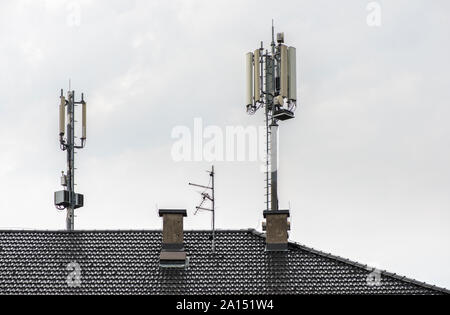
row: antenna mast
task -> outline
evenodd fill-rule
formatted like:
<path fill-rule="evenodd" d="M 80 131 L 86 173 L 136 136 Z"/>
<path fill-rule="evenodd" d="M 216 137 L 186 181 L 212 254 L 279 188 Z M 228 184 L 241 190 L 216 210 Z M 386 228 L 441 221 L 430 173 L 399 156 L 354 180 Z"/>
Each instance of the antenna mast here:
<path fill-rule="evenodd" d="M 208 211 L 212 213 L 212 252 L 215 253 L 215 170 L 213 165 L 211 171 L 208 171 L 210 178 L 210 184 L 206 186 L 190 183 L 188 185 L 206 189 L 201 193 L 202 199 L 200 205 L 196 207 L 195 215 L 197 215 L 198 211 Z M 211 202 L 211 208 L 205 208 L 203 205 L 207 200 Z M 209 195 L 208 190 L 211 191 L 211 195 Z"/>
<path fill-rule="evenodd" d="M 74 210 L 83 207 L 84 203 L 84 196 L 75 192 L 75 159 L 76 149 L 84 149 L 86 141 L 86 103 L 84 99 L 84 94 L 81 94 L 81 101 L 75 101 L 75 91 L 69 89 L 67 93 L 67 100 L 64 96 L 64 91 L 61 90 L 59 110 L 59 137 L 60 147 L 62 151 L 67 151 L 67 173 L 62 172 L 61 183 L 65 190 L 55 192 L 55 205 L 58 210 L 63 210 L 67 209 L 66 228 L 69 232 L 74 230 Z M 75 127 L 75 109 L 77 105 L 82 105 L 82 137 L 79 145 L 76 144 Z M 67 116 L 67 126 L 65 123 Z"/>
<path fill-rule="evenodd" d="M 265 49 L 261 41 L 261 47 L 252 52 L 247 53 L 246 58 L 246 74 L 247 88 L 246 101 L 247 113 L 251 115 L 255 114 L 259 109 L 264 108 L 266 131 L 266 211 L 279 211 L 277 186 L 278 168 L 278 134 L 279 122 L 291 119 L 295 117 L 294 113 L 297 105 L 296 66 L 296 49 L 293 47 L 289 47 L 284 44 L 284 33 L 278 33 L 276 37 L 277 45 L 275 42 L 275 33 L 273 19 L 272 22 L 272 39 L 270 51 Z"/>

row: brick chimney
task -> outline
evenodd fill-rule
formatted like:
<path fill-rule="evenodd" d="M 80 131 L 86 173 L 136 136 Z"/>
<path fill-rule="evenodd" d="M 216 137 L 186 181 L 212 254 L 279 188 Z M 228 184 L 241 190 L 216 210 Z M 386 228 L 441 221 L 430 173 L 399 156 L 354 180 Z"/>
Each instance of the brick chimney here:
<path fill-rule="evenodd" d="M 184 209 L 159 209 L 159 216 L 163 218 L 162 247 L 160 255 L 160 265 L 163 267 L 184 267 L 186 264 L 186 253 L 184 249 L 183 222 L 184 217 L 187 217 L 187 211 Z"/>
<path fill-rule="evenodd" d="M 266 251 L 288 251 L 288 232 L 290 229 L 290 223 L 288 219 L 290 215 L 289 210 L 279 210 L 275 211 L 264 211 L 264 217 L 267 221 L 263 223 L 263 228 L 266 232 Z"/>

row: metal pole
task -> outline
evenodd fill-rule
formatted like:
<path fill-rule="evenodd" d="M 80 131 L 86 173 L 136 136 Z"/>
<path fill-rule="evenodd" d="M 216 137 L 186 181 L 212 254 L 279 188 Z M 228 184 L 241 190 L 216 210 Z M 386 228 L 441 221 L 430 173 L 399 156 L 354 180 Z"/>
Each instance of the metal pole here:
<path fill-rule="evenodd" d="M 212 219 L 212 250 L 214 254 L 215 252 L 215 175 L 214 166 L 212 166 L 212 170 L 211 174 L 212 178 Z"/>
<path fill-rule="evenodd" d="M 270 126 L 273 121 L 273 102 L 275 91 L 275 67 L 274 63 L 275 59 L 266 51 L 265 86 L 266 90 L 265 99 L 266 140 L 266 204 L 267 210 L 273 210 L 270 205 L 273 199 L 271 188 L 271 168 L 270 166 L 272 162 L 270 159 L 271 157 L 271 130 Z"/>
<path fill-rule="evenodd" d="M 211 179 L 210 180 L 211 186 L 205 186 L 192 183 L 189 183 L 190 186 L 193 186 L 206 189 L 204 193 L 203 191 L 201 194 L 203 198 L 199 206 L 196 207 L 197 211 L 196 209 L 195 216 L 199 210 L 202 210 L 212 212 L 212 251 L 214 254 L 215 250 L 215 171 L 214 166 L 213 164 L 211 171 L 207 171 L 209 174 Z M 206 199 L 210 201 L 211 203 L 211 208 L 209 208 L 203 207 L 203 203 L 207 200 Z M 206 192 L 206 190 L 211 190 L 211 196 L 207 193 Z"/>
<path fill-rule="evenodd" d="M 277 183 L 278 158 L 277 154 L 278 146 L 278 126 L 275 121 L 270 125 L 271 131 L 271 144 L 270 142 L 271 148 L 271 189 L 271 211 L 278 211 L 278 206 Z"/>
<path fill-rule="evenodd" d="M 272 40 L 271 44 L 272 50 L 272 55 L 274 55 L 275 51 L 275 32 L 274 25 L 274 21 L 272 18 Z"/>
<path fill-rule="evenodd" d="M 68 132 L 67 139 L 68 142 L 67 147 L 67 157 L 68 167 L 67 171 L 68 175 L 69 204 L 70 204 L 67 210 L 66 226 L 68 231 L 74 231 L 74 210 L 75 206 L 74 185 L 74 128 L 75 121 L 74 116 L 74 96 L 74 91 L 68 91 L 68 110 L 69 120 L 67 128 Z"/>
<path fill-rule="evenodd" d="M 270 179 L 270 148 L 269 144 L 270 140 L 269 118 L 268 103 L 268 99 L 266 95 L 265 100 L 265 113 L 266 135 L 266 209 L 269 210 L 270 208 L 270 189 L 269 185 Z"/>

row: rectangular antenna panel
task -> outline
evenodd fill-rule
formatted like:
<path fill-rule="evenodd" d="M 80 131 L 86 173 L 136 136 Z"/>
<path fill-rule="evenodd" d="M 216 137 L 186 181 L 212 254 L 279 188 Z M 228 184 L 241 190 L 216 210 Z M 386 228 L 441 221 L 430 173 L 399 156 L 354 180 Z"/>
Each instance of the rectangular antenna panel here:
<path fill-rule="evenodd" d="M 76 193 L 75 196 L 75 209 L 80 208 L 84 206 L 84 195 L 82 194 Z"/>
<path fill-rule="evenodd" d="M 297 84 L 296 63 L 296 48 L 294 47 L 289 47 L 288 52 L 288 57 L 289 75 L 288 73 L 289 79 L 289 100 L 297 101 Z"/>
<path fill-rule="evenodd" d="M 261 101 L 260 100 L 261 96 L 261 92 L 260 90 L 261 86 L 260 75 L 260 51 L 261 50 L 257 49 L 254 54 L 254 94 L 255 102 Z"/>
<path fill-rule="evenodd" d="M 266 57 L 265 60 L 266 63 L 265 68 L 265 74 L 266 80 L 265 85 L 265 89 L 267 93 L 273 95 L 275 91 L 275 82 L 274 63 L 274 59 L 271 57 Z"/>
<path fill-rule="evenodd" d="M 253 105 L 253 57 L 253 53 L 250 52 L 246 54 L 246 106 Z"/>
<path fill-rule="evenodd" d="M 64 96 L 61 96 L 61 100 L 59 110 L 59 128 L 60 132 L 59 133 L 61 136 L 65 134 L 65 104 L 66 102 Z"/>
<path fill-rule="evenodd" d="M 280 95 L 285 98 L 288 97 L 288 53 L 287 46 L 285 45 L 280 45 L 281 53 L 281 78 L 280 86 L 281 84 L 280 91 Z"/>
<path fill-rule="evenodd" d="M 86 108 L 86 104 L 88 103 L 84 102 L 82 104 L 82 139 L 86 139 Z"/>

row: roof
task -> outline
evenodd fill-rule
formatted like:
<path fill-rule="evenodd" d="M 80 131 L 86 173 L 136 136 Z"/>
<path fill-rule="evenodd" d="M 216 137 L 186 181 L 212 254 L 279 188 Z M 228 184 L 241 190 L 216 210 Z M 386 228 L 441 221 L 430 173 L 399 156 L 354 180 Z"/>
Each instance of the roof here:
<path fill-rule="evenodd" d="M 207 231 L 185 231 L 185 246 L 189 257 L 188 266 L 184 269 L 160 268 L 159 261 L 162 231 L 117 231 L 0 231 L 0 294 L 226 294 L 449 294 L 450 291 L 432 286 L 382 271 L 378 282 L 368 282 L 368 277 L 374 271 L 365 266 L 294 243 L 289 243 L 289 252 L 265 252 L 265 236 L 253 230 L 236 230 L 216 231 L 216 254 L 211 253 L 211 233 Z M 79 266 L 81 285 L 77 287 L 69 286 L 66 279 L 73 279 L 74 266 Z"/>

